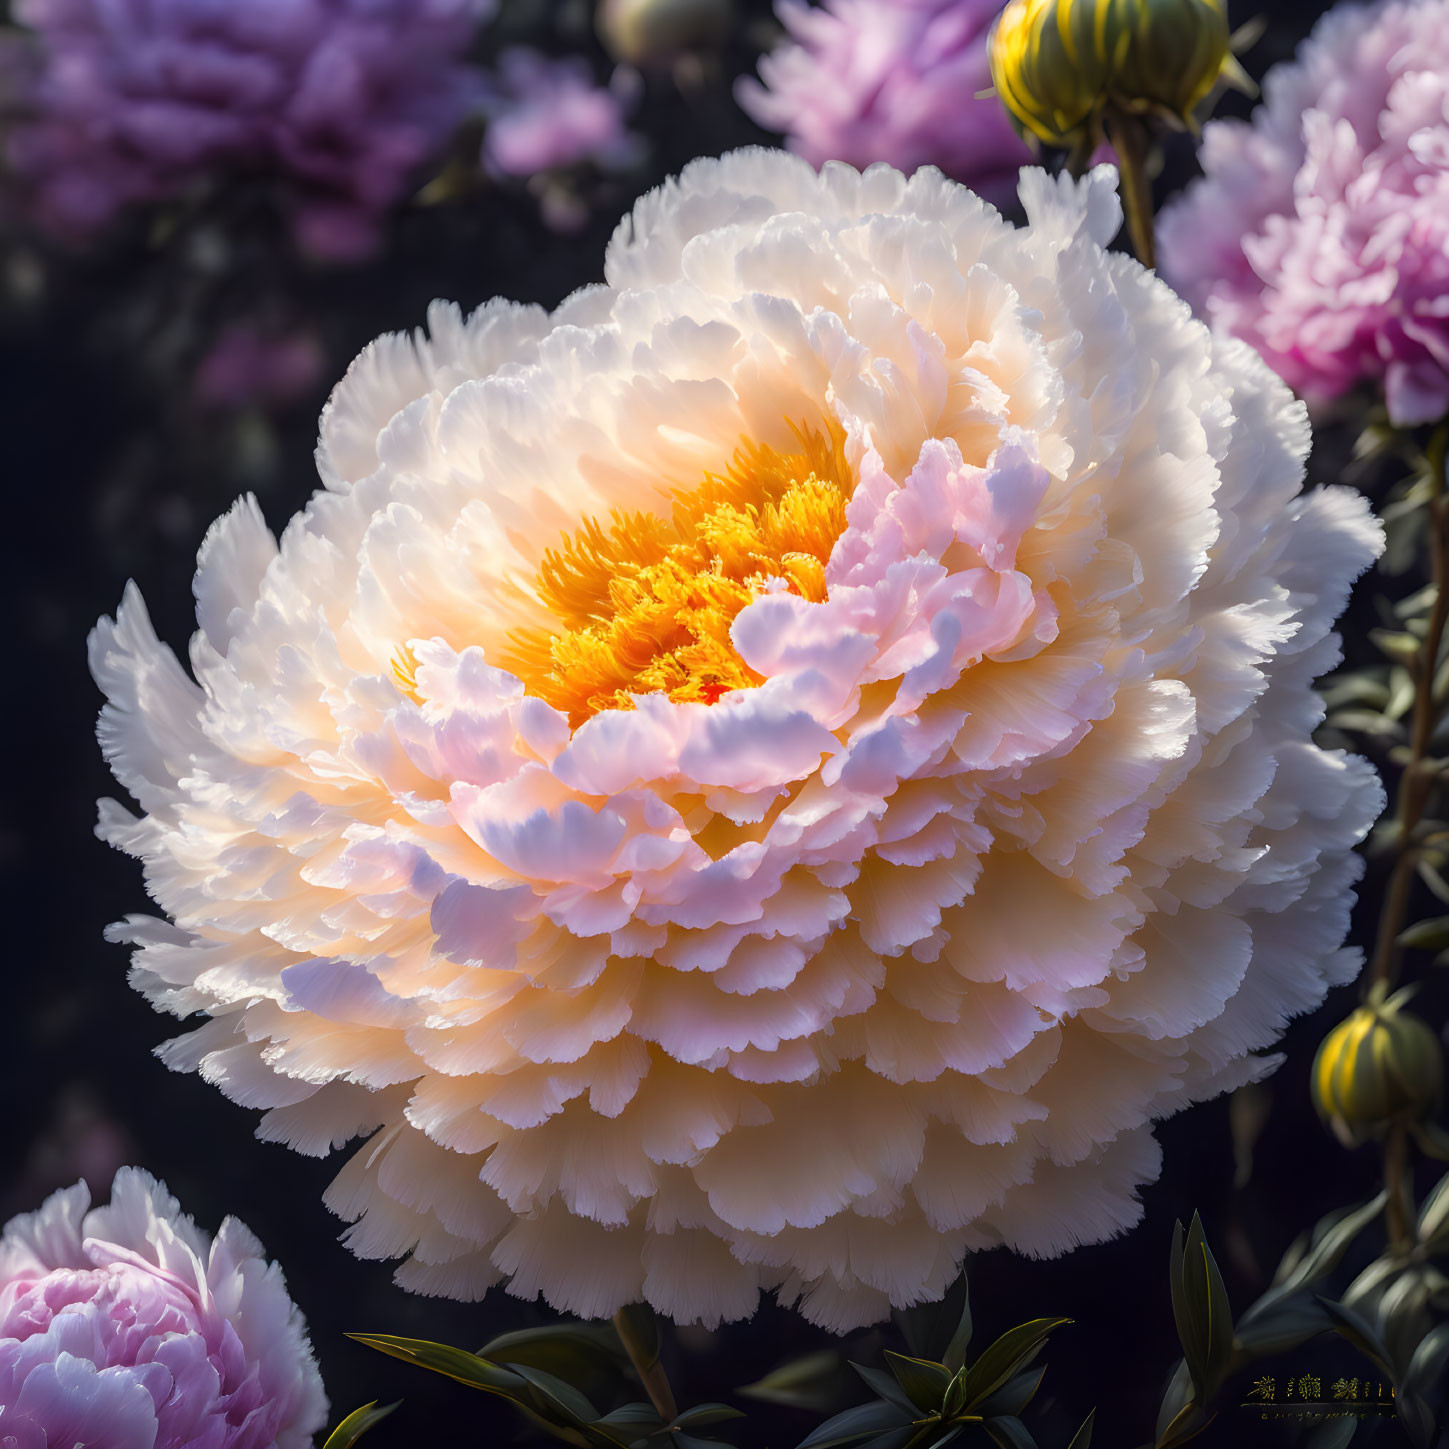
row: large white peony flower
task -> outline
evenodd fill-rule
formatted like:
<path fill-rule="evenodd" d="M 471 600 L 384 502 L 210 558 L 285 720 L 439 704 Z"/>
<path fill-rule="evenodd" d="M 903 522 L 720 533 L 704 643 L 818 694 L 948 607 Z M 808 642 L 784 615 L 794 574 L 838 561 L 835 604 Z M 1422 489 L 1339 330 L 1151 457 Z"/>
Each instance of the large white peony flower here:
<path fill-rule="evenodd" d="M 680 1321 L 740 1318 L 769 1285 L 836 1330 L 943 1292 L 966 1250 L 998 1243 L 1043 1256 L 1114 1234 L 1137 1219 L 1136 1189 L 1159 1168 L 1150 1121 L 1266 1072 L 1274 1060 L 1252 1055 L 1357 968 L 1343 944 L 1359 840 L 1382 803 L 1366 764 L 1313 746 L 1314 678 L 1339 658 L 1331 625 L 1380 539 L 1363 500 L 1341 489 L 1301 495 L 1304 411 L 1243 344 L 1214 340 L 1164 284 L 1104 246 L 1120 223 L 1109 170 L 1079 185 L 1025 172 L 1023 231 L 935 172 L 856 171 L 756 149 L 693 164 L 621 224 L 599 285 L 547 312 L 494 301 L 469 318 L 435 306 L 430 337 L 383 337 L 359 358 L 323 415 L 319 462 L 326 486 L 276 544 L 249 500 L 216 524 L 200 552 L 192 682 L 155 638 L 135 590 L 92 638 L 105 752 L 144 814 L 103 805 L 101 835 L 140 858 L 166 921 L 135 917 L 114 934 L 137 945 L 133 979 L 159 1008 L 211 1019 L 162 1051 L 265 1115 L 260 1135 L 317 1155 L 369 1133 L 328 1194 L 360 1256 L 408 1256 L 397 1277 L 412 1290 L 469 1299 L 496 1283 L 588 1316 L 643 1298 Z"/>

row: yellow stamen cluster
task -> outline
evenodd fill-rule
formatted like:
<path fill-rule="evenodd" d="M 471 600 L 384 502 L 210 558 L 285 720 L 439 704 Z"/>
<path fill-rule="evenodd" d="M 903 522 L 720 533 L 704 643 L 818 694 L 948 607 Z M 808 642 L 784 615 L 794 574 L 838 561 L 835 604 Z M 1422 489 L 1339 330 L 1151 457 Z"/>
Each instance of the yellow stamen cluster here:
<path fill-rule="evenodd" d="M 423 700 L 418 691 L 416 674 L 418 663 L 415 653 L 409 645 L 402 645 L 392 660 L 392 670 L 395 684 L 401 692 L 417 704 L 422 704 Z"/>
<path fill-rule="evenodd" d="M 603 708 L 631 708 L 633 694 L 659 692 L 676 701 L 713 703 L 730 690 L 757 686 L 762 681 L 735 652 L 729 629 L 737 614 L 765 591 L 768 579 L 782 579 L 789 590 L 817 603 L 825 598 L 825 564 L 844 527 L 849 492 L 840 432 L 832 427 L 827 434 L 796 429 L 797 450 L 785 453 L 763 446 L 743 445 L 724 474 L 707 474 L 702 486 L 676 494 L 671 515 L 614 512 L 607 523 L 591 518 L 543 558 L 535 585 L 538 597 L 558 621 L 558 628 L 518 630 L 512 637 L 510 654 L 502 662 L 522 678 L 528 690 L 566 712 L 575 726 Z"/>

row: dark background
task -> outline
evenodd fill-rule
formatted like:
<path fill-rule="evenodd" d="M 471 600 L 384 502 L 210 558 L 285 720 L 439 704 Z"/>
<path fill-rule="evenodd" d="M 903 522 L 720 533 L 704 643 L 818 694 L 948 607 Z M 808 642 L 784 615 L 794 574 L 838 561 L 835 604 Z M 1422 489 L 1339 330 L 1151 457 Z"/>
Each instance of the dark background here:
<path fill-rule="evenodd" d="M 252 1227 L 285 1268 L 292 1293 L 307 1315 L 336 1418 L 366 1400 L 404 1398 L 403 1408 L 368 1438 L 373 1449 L 427 1442 L 490 1443 L 524 1436 L 508 1406 L 375 1354 L 341 1336 L 350 1329 L 432 1337 L 474 1348 L 503 1328 L 548 1320 L 548 1311 L 496 1292 L 474 1306 L 414 1298 L 391 1285 L 390 1265 L 353 1260 L 319 1197 L 344 1156 L 320 1162 L 253 1140 L 254 1117 L 193 1075 L 171 1075 L 149 1051 L 179 1030 L 126 986 L 126 951 L 101 940 L 106 923 L 150 908 L 136 863 L 94 840 L 95 799 L 116 790 L 93 740 L 99 696 L 86 671 L 84 638 L 99 614 L 113 610 L 128 577 L 140 583 L 160 635 L 181 653 L 194 623 L 189 589 L 196 548 L 208 524 L 238 493 L 252 489 L 277 530 L 317 485 L 310 458 L 319 406 L 353 355 L 377 333 L 419 325 L 430 298 L 451 297 L 468 309 L 498 293 L 551 305 L 600 274 L 605 239 L 633 196 L 695 156 L 766 138 L 732 104 L 729 79 L 751 66 L 768 9 L 744 13 L 714 82 L 687 99 L 666 82 L 651 82 L 635 122 L 652 143 L 646 173 L 602 196 L 587 231 L 565 238 L 545 230 L 528 195 L 495 187 L 399 215 L 380 257 L 354 269 L 308 268 L 277 247 L 263 208 L 251 221 L 244 183 L 236 183 L 232 253 L 221 269 L 192 253 L 185 238 L 158 243 L 140 220 L 83 257 L 10 240 L 0 251 L 0 434 L 5 474 L 3 704 L 6 738 L 0 853 L 6 878 L 0 1220 L 86 1172 L 102 1200 L 115 1162 L 137 1162 L 164 1179 L 205 1229 L 232 1212 Z M 1064 1444 L 1088 1409 L 1097 1405 L 1097 1445 L 1135 1445 L 1150 1437 L 1163 1381 L 1177 1359 L 1166 1274 L 1173 1220 L 1200 1209 L 1238 1307 L 1261 1291 L 1289 1240 L 1326 1210 L 1372 1195 L 1379 1165 L 1372 1147 L 1347 1154 L 1321 1129 L 1306 1095 L 1316 1041 L 1353 1003 L 1347 988 L 1286 1036 L 1287 1063 L 1265 1087 L 1269 1111 L 1246 1186 L 1236 1187 L 1229 1102 L 1208 1103 L 1162 1125 L 1163 1176 L 1144 1192 L 1144 1222 L 1119 1240 L 1045 1264 L 992 1253 L 969 1265 L 979 1334 L 1039 1315 L 1071 1315 L 1051 1350 L 1045 1389 L 1027 1418 L 1044 1446 Z M 185 380 L 211 317 L 281 307 L 317 325 L 329 359 L 318 386 L 277 417 L 204 411 L 193 403 Z M 834 1341 L 771 1305 L 749 1324 L 679 1335 L 669 1359 L 681 1402 L 723 1398 L 788 1357 Z M 1254 76 L 1292 52 L 1323 7 L 1278 3 L 1264 8 L 1269 30 L 1243 61 Z M 760 1406 L 733 1441 L 789 1449 L 817 1422 L 808 1415 Z M 1290 1431 L 1234 1406 L 1233 1398 L 1204 1444 L 1287 1443 Z M 1350 1349 L 1320 1340 L 1272 1371 L 1362 1374 Z M 1323 482 L 1343 472 L 1346 440 L 1331 428 L 1319 439 L 1311 475 Z M 1193 170 L 1187 138 L 1171 143 L 1158 192 L 1173 191 Z M 593 44 L 575 12 L 558 11 L 554 32 L 576 47 Z M 1357 912 L 1356 939 L 1366 941 L 1378 894 L 1372 871 Z M 868 1362 L 895 1339 L 875 1331 L 842 1346 Z M 1229 95 L 1219 112 L 1247 113 L 1247 99 Z M 1443 1019 L 1442 983 L 1425 1011 Z M 1405 1442 L 1391 1423 L 1376 1442 Z"/>

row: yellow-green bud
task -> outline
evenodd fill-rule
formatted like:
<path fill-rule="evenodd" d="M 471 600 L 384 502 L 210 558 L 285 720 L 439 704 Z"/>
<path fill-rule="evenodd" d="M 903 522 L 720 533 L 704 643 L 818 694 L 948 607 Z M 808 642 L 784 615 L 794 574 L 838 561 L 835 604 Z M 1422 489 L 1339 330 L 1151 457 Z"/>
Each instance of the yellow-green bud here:
<path fill-rule="evenodd" d="M 733 0 L 601 0 L 595 21 L 602 44 L 615 60 L 641 67 L 666 66 L 685 55 L 706 51 L 721 45 L 729 36 L 733 21 Z"/>
<path fill-rule="evenodd" d="M 1443 1051 L 1437 1035 L 1423 1020 L 1403 1009 L 1404 991 L 1384 1000 L 1381 988 L 1323 1039 L 1312 1070 L 1312 1094 L 1320 1116 L 1348 1146 L 1382 1135 L 1391 1126 L 1420 1124 L 1438 1111 L 1443 1081 Z"/>
<path fill-rule="evenodd" d="M 1102 138 L 1102 118 L 1109 109 L 1161 118 L 1175 125 L 1193 125 L 1193 113 L 1222 76 L 1241 76 L 1229 48 L 1230 37 L 1223 0 L 1011 0 L 996 22 L 989 47 L 993 85 L 1020 130 L 1052 146 L 1087 148 Z"/>

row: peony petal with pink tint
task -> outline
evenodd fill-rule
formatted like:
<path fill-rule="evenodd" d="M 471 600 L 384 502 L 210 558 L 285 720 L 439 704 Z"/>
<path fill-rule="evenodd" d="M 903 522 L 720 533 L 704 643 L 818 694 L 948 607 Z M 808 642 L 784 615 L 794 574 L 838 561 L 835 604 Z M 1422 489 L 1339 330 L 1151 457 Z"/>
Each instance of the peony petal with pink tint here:
<path fill-rule="evenodd" d="M 1342 3 L 1322 18 L 1294 60 L 1271 69 L 1264 82 L 1264 101 L 1250 121 L 1210 121 L 1201 156 L 1206 176 L 1163 212 L 1160 222 L 1162 272 L 1218 331 L 1245 339 L 1311 404 L 1325 403 L 1364 383 L 1382 390 L 1392 423 L 1406 428 L 1437 421 L 1449 413 L 1449 186 L 1449 8 L 1446 0 L 1395 0 L 1379 6 Z"/>
<path fill-rule="evenodd" d="M 11 1220 L 0 1237 L 0 1441 L 26 1448 L 79 1443 L 107 1449 L 303 1449 L 326 1419 L 327 1405 L 300 1314 L 288 1296 L 279 1270 L 265 1262 L 259 1242 L 234 1219 L 227 1219 L 214 1240 L 198 1230 L 163 1186 L 139 1169 L 123 1168 L 116 1174 L 109 1205 L 89 1210 L 89 1191 L 84 1183 L 52 1195 L 39 1210 Z"/>

